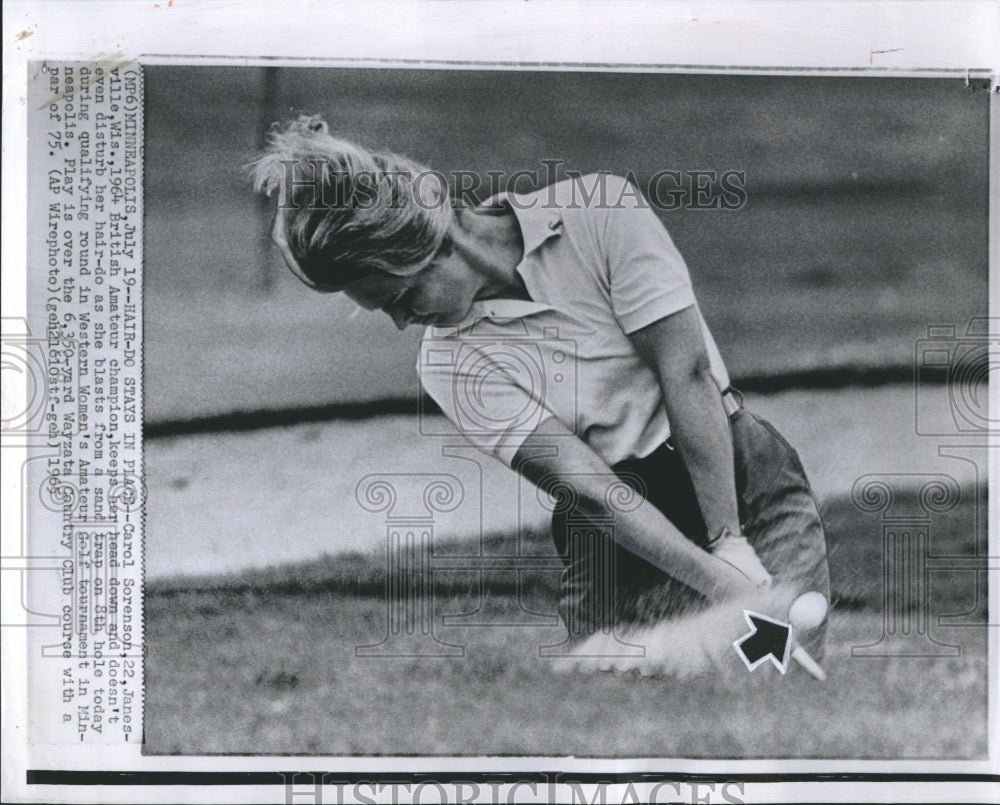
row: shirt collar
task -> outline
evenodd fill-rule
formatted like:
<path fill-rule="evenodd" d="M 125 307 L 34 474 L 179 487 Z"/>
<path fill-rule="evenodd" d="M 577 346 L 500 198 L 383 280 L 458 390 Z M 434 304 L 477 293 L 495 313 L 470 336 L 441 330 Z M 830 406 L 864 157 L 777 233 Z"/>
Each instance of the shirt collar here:
<path fill-rule="evenodd" d="M 512 299 L 493 299 L 473 303 L 467 315 L 456 325 L 431 325 L 426 328 L 424 338 L 442 339 L 463 336 L 476 336 L 476 325 L 483 320 L 504 324 L 516 321 L 538 313 L 555 310 L 552 305 L 528 300 Z"/>
<path fill-rule="evenodd" d="M 562 234 L 562 217 L 558 208 L 546 206 L 545 189 L 529 193 L 502 192 L 487 199 L 482 206 L 486 207 L 504 205 L 509 207 L 514 213 L 521 231 L 524 254 L 516 270 L 523 275 L 523 268 L 529 255 L 549 239 Z M 501 320 L 521 318 L 536 313 L 554 309 L 551 305 L 529 300 L 507 299 L 492 299 L 473 303 L 467 316 L 453 329 L 462 330 L 485 318 Z"/>
<path fill-rule="evenodd" d="M 562 217 L 559 209 L 551 206 L 546 202 L 547 188 L 529 193 L 514 193 L 507 191 L 496 194 L 481 205 L 485 207 L 503 205 L 508 206 L 514 213 L 521 230 L 524 252 L 519 269 L 527 257 L 547 240 L 562 233 Z"/>

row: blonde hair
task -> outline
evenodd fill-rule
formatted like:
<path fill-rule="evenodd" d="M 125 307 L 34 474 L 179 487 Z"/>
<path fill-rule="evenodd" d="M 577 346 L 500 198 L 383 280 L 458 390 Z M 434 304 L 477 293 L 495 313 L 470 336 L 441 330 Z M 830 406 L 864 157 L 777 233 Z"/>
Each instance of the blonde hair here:
<path fill-rule="evenodd" d="M 315 290 L 334 292 L 373 272 L 409 277 L 429 263 L 445 240 L 454 218 L 443 177 L 419 164 L 390 152 L 373 153 L 353 143 L 330 136 L 326 123 L 317 116 L 305 116 L 275 127 L 268 133 L 267 148 L 252 164 L 255 189 L 269 196 L 278 195 L 273 237 L 293 273 Z"/>

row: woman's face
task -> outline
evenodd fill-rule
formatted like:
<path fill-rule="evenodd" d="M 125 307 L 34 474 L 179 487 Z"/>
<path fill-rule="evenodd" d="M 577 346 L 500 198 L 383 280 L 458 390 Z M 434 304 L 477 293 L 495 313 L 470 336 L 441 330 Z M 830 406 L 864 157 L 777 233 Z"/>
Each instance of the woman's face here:
<path fill-rule="evenodd" d="M 402 330 L 411 324 L 427 325 L 434 324 L 456 324 L 466 316 L 480 287 L 476 277 L 464 260 L 452 248 L 440 252 L 432 262 L 412 276 L 405 277 L 383 274 L 369 276 L 351 283 L 342 290 L 355 303 L 368 310 L 381 310 L 391 317 L 398 329 Z"/>

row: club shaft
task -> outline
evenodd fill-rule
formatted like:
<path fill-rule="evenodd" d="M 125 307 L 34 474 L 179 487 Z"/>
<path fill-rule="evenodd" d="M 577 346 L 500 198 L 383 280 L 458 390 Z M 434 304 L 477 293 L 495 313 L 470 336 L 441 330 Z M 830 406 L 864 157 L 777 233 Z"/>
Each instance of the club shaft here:
<path fill-rule="evenodd" d="M 827 675 L 819 665 L 803 647 L 798 644 L 793 642 L 793 649 L 790 657 L 794 660 L 812 676 L 821 681 L 826 681 Z"/>

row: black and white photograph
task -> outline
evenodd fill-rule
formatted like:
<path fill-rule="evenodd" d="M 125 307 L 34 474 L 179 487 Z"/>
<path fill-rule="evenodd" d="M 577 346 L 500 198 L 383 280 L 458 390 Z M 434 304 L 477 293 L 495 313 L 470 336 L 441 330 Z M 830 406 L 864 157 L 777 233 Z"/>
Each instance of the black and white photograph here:
<path fill-rule="evenodd" d="M 987 236 L 988 95 L 953 79 L 687 75 L 610 71 L 227 68 L 153 66 L 145 68 L 145 170 L 146 752 L 742 758 L 982 758 L 987 751 L 986 570 L 986 409 Z"/>
<path fill-rule="evenodd" d="M 999 8 L 987 2 L 550 2 L 375 0 L 367 5 L 178 0 L 141 4 L 14 0 L 4 5 L 2 418 L 3 802 L 567 803 L 992 802 L 1000 799 L 998 693 L 1000 599 L 996 494 L 1000 138 Z"/>

